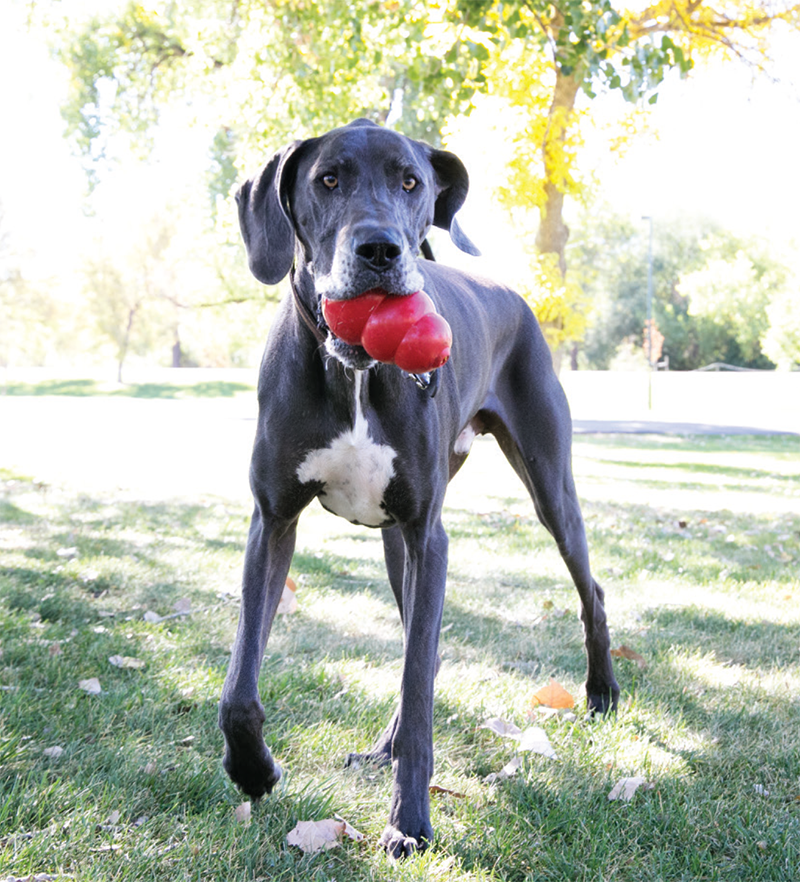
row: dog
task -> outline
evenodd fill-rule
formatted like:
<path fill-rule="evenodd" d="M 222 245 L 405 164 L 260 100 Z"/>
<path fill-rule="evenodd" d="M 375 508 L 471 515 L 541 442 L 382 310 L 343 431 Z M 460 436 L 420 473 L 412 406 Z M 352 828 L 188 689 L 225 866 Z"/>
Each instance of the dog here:
<path fill-rule="evenodd" d="M 404 659 L 398 710 L 371 751 L 357 758 L 392 765 L 393 785 L 389 817 L 380 842 L 391 857 L 407 856 L 433 842 L 428 788 L 433 771 L 433 698 L 447 569 L 448 540 L 441 518 L 447 483 L 464 462 L 476 435 L 491 433 L 531 495 L 539 519 L 554 538 L 579 593 L 588 664 L 586 689 L 589 712 L 600 713 L 615 709 L 619 693 L 612 666 L 603 592 L 591 574 L 584 526 L 571 471 L 572 418 L 538 322 L 522 298 L 508 288 L 421 257 L 431 225 L 446 230 L 457 247 L 470 254 L 479 253 L 455 220 L 468 192 L 468 173 L 458 157 L 370 122 L 358 120 L 314 139 L 295 141 L 277 153 L 237 194 L 240 224 L 251 271 L 260 282 L 272 286 L 291 274 L 291 295 L 284 298 L 269 334 L 259 376 L 259 413 L 249 478 L 255 503 L 245 555 L 241 611 L 233 650 L 219 705 L 219 723 L 225 738 L 224 769 L 246 794 L 257 799 L 272 790 L 282 773 L 263 740 L 264 712 L 257 685 L 262 658 L 293 555 L 297 522 L 302 511 L 316 497 L 327 510 L 352 522 L 381 529 L 387 573 L 404 628 Z M 452 357 L 434 373 L 409 376 L 393 365 L 375 362 L 364 349 L 333 337 L 322 314 L 320 299 L 347 300 L 374 288 L 399 296 L 424 290 L 453 330 Z"/>

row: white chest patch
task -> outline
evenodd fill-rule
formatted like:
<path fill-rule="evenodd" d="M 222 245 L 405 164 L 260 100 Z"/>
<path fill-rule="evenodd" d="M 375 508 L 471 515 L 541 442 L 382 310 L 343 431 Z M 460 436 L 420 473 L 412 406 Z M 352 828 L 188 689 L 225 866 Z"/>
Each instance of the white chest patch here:
<path fill-rule="evenodd" d="M 321 501 L 326 509 L 354 523 L 375 527 L 385 524 L 389 517 L 382 507 L 385 490 L 395 473 L 393 463 L 397 453 L 389 446 L 375 443 L 369 433 L 369 428 L 361 405 L 361 391 L 364 372 L 357 370 L 355 382 L 355 418 L 353 427 L 335 438 L 327 447 L 309 452 L 297 469 L 297 476 L 302 483 L 320 482 L 325 486 L 320 493 Z"/>

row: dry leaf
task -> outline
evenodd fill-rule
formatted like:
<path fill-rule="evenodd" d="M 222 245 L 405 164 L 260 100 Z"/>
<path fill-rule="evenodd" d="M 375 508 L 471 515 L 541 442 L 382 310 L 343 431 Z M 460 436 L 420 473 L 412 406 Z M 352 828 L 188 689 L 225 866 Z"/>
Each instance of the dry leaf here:
<path fill-rule="evenodd" d="M 436 785 L 429 785 L 429 792 L 434 795 L 448 795 L 457 798 L 465 798 L 465 794 L 458 792 Z"/>
<path fill-rule="evenodd" d="M 518 739 L 521 734 L 522 730 L 515 725 L 507 722 L 498 717 L 494 717 L 486 720 L 479 728 L 488 729 L 503 737 Z"/>
<path fill-rule="evenodd" d="M 559 759 L 552 746 L 546 733 L 541 727 L 534 726 L 528 728 L 521 733 L 519 740 L 519 745 L 518 750 L 521 752 L 532 751 L 552 759 Z"/>
<path fill-rule="evenodd" d="M 502 768 L 500 772 L 495 773 L 491 773 L 484 778 L 485 783 L 492 783 L 496 781 L 507 779 L 514 776 L 522 764 L 522 757 L 516 756 Z"/>
<path fill-rule="evenodd" d="M 92 695 L 99 694 L 102 692 L 101 686 L 99 680 L 96 678 L 90 678 L 88 679 L 80 680 L 78 684 L 79 688 Z"/>
<path fill-rule="evenodd" d="M 347 837 L 355 841 L 363 840 L 363 835 L 342 819 L 333 818 L 320 821 L 299 821 L 294 829 L 287 834 L 287 843 L 298 847 L 306 853 L 314 853 L 339 846 L 343 837 Z"/>
<path fill-rule="evenodd" d="M 127 669 L 141 669 L 145 667 L 145 662 L 136 658 L 118 655 L 115 655 L 108 658 L 109 663 L 117 667 Z"/>
<path fill-rule="evenodd" d="M 643 670 L 647 667 L 644 657 L 626 645 L 622 644 L 619 648 L 610 650 L 611 656 L 625 658 L 635 662 L 640 669 Z"/>
<path fill-rule="evenodd" d="M 608 796 L 609 801 L 621 800 L 626 802 L 631 800 L 636 791 L 640 788 L 647 790 L 654 789 L 655 785 L 646 781 L 643 777 L 638 776 L 636 777 L 629 777 L 620 779 L 611 790 Z"/>
<path fill-rule="evenodd" d="M 63 748 L 59 746 L 54 746 L 43 749 L 44 756 L 54 759 L 58 759 L 64 752 Z"/>
<path fill-rule="evenodd" d="M 277 609 L 277 613 L 282 614 L 290 614 L 297 611 L 298 605 L 296 594 L 296 584 L 289 576 L 286 580 L 280 602 Z"/>
<path fill-rule="evenodd" d="M 59 642 L 54 642 L 49 645 L 48 650 L 50 657 L 55 657 L 61 655 L 63 651 Z"/>
<path fill-rule="evenodd" d="M 247 801 L 236 807 L 234 814 L 235 820 L 240 823 L 249 823 L 251 819 L 251 802 Z"/>
<path fill-rule="evenodd" d="M 549 684 L 536 692 L 531 699 L 531 703 L 534 707 L 540 705 L 556 709 L 566 709 L 574 707 L 575 703 L 574 697 L 558 683 L 552 676 Z"/>

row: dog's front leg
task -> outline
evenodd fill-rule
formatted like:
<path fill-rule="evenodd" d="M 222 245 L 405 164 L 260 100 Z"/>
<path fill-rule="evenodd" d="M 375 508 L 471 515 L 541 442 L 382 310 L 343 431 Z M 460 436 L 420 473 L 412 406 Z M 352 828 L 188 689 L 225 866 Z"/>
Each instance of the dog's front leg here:
<path fill-rule="evenodd" d="M 430 820 L 429 786 L 433 771 L 433 687 L 437 666 L 437 651 L 445 591 L 448 539 L 440 521 L 431 529 L 408 529 L 403 531 L 406 547 L 402 602 L 405 645 L 401 692 L 392 747 L 393 789 L 389 820 L 380 842 L 391 857 L 403 857 L 425 848 L 432 841 L 433 832 Z"/>
<path fill-rule="evenodd" d="M 264 516 L 257 506 L 251 522 L 244 567 L 241 609 L 236 637 L 219 707 L 219 724 L 225 737 L 226 749 L 223 764 L 228 775 L 247 794 L 256 799 L 270 792 L 281 776 L 281 770 L 264 743 L 262 732 L 265 715 L 258 691 L 258 678 L 264 651 L 288 572 L 295 544 L 296 522 L 276 522 Z"/>

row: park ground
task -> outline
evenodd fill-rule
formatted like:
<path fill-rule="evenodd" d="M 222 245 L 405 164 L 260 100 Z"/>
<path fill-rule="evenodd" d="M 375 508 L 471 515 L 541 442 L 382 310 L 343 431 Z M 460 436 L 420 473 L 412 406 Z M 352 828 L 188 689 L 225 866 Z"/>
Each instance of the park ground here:
<path fill-rule="evenodd" d="M 797 398 L 747 379 L 738 385 L 696 377 L 677 392 L 655 377 L 651 410 L 638 379 L 579 390 L 565 377 L 576 423 L 574 462 L 597 577 L 605 587 L 621 700 L 617 718 L 590 722 L 582 715 L 583 650 L 575 596 L 557 552 L 492 441 L 482 438 L 451 488 L 444 519 L 451 539 L 449 584 L 435 714 L 436 768 L 432 803 L 437 845 L 420 859 L 393 866 L 375 848 L 388 808 L 390 777 L 385 770 L 342 768 L 347 751 L 367 747 L 391 715 L 401 666 L 402 637 L 383 569 L 379 534 L 349 525 L 313 506 L 302 521 L 293 570 L 298 610 L 277 618 L 260 681 L 272 748 L 287 773 L 276 791 L 242 821 L 241 796 L 223 774 L 215 708 L 233 637 L 248 515 L 247 460 L 254 427 L 252 376 L 204 377 L 185 384 L 147 378 L 122 390 L 95 381 L 18 379 L 0 402 L 0 877 L 93 880 L 499 880 L 790 880 L 800 877 L 800 427 Z M 366 838 L 312 856 L 286 844 L 296 822 L 336 816 L 347 818 Z M 517 743 L 480 726 L 491 717 L 545 729 L 557 758 L 524 752 L 517 773 L 506 780 L 490 779 L 517 755 Z M 530 700 L 553 677 L 577 699 L 574 712 L 549 712 Z M 615 783 L 628 776 L 644 782 L 629 802 L 607 799 Z"/>

